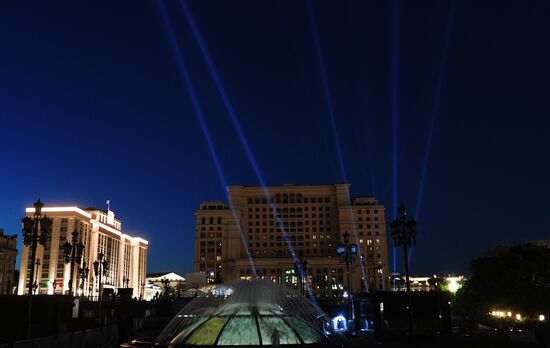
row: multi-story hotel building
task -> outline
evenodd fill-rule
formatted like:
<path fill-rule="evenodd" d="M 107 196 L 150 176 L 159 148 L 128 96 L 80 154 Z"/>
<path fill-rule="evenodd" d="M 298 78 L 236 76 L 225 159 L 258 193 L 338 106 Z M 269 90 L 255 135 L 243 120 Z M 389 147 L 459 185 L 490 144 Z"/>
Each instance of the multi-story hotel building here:
<path fill-rule="evenodd" d="M 17 235 L 5 235 L 4 230 L 0 228 L 0 295 L 13 294 L 13 288 L 15 288 L 15 284 L 14 275 L 16 259 L 18 251 L 17 250 Z"/>
<path fill-rule="evenodd" d="M 87 278 L 83 282 L 75 269 L 72 288 L 75 294 L 81 294 L 85 296 L 97 296 L 99 292 L 99 279 L 94 273 L 93 264 L 98 258 L 98 254 L 103 254 L 108 264 L 103 281 L 103 289 L 109 288 L 114 289 L 126 287 L 133 289 L 133 296 L 139 298 L 144 296 L 146 276 L 148 242 L 141 238 L 132 236 L 122 233 L 120 220 L 116 218 L 114 212 L 110 210 L 105 211 L 91 208 L 84 209 L 73 206 L 44 206 L 41 213 L 53 219 L 51 236 L 47 239 L 46 246 L 38 245 L 36 257 L 40 262 L 36 265 L 34 281 L 37 285 L 36 293 L 45 294 L 64 294 L 68 292 L 71 266 L 65 262 L 63 244 L 67 241 L 72 242 L 72 232 L 78 232 L 78 238 L 85 246 L 81 263 L 73 268 L 88 267 L 89 271 Z M 28 293 L 28 287 L 31 267 L 29 247 L 24 245 L 22 251 L 18 294 Z M 26 215 L 32 218 L 35 208 L 26 208 Z"/>
<path fill-rule="evenodd" d="M 348 232 L 351 243 L 356 243 L 359 250 L 351 267 L 350 286 L 352 293 L 368 288 L 385 289 L 388 272 L 388 257 L 386 237 L 385 208 L 374 198 L 367 197 L 350 199 L 348 183 L 331 185 L 300 186 L 290 185 L 265 187 L 251 186 L 228 186 L 229 202 L 204 202 L 196 213 L 195 271 L 204 273 L 210 282 L 220 278 L 225 281 L 235 279 L 248 279 L 254 276 L 254 268 L 258 277 L 268 279 L 295 287 L 298 279 L 294 260 L 302 258 L 307 261 L 306 273 L 310 284 L 318 296 L 340 296 L 347 287 L 346 269 L 337 252 L 337 245 L 343 241 L 343 235 Z"/>

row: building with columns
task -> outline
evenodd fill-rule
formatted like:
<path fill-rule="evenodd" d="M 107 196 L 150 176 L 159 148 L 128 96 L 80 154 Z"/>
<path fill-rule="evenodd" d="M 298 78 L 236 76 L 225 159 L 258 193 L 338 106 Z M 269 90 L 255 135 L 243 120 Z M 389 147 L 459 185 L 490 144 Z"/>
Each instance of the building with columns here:
<path fill-rule="evenodd" d="M 42 214 L 52 218 L 53 222 L 51 234 L 45 246 L 39 245 L 36 253 L 37 263 L 33 283 L 37 283 L 35 293 L 44 294 L 64 294 L 68 292 L 71 269 L 70 263 L 65 263 L 63 244 L 67 241 L 71 242 L 74 230 L 78 233 L 77 240 L 85 244 L 82 259 L 79 265 L 75 265 L 74 270 L 72 287 L 76 295 L 97 296 L 99 292 L 99 278 L 94 274 L 93 263 L 99 259 L 98 255 L 103 254 L 105 259 L 108 263 L 107 271 L 103 279 L 103 289 L 115 289 L 125 287 L 132 288 L 134 297 L 143 298 L 145 289 L 148 241 L 138 237 L 133 237 L 122 232 L 122 225 L 120 220 L 116 218 L 114 212 L 90 208 L 83 209 L 75 206 L 43 206 Z M 27 294 L 30 274 L 30 254 L 28 246 L 23 245 L 22 251 L 18 294 Z M 78 269 L 87 267 L 89 271 L 86 279 L 80 276 Z M 26 215 L 32 218 L 35 208 L 26 208 Z"/>
<path fill-rule="evenodd" d="M 350 198 L 348 184 L 306 186 L 290 185 L 264 187 L 254 186 L 228 186 L 229 202 L 204 202 L 196 212 L 195 272 L 202 272 L 210 282 L 238 279 L 249 279 L 255 276 L 296 287 L 299 281 L 298 272 L 295 268 L 295 259 L 302 259 L 307 262 L 306 271 L 308 282 L 318 297 L 341 296 L 346 288 L 356 292 L 368 289 L 386 289 L 388 274 L 388 256 L 386 238 L 385 208 L 373 197 Z M 350 283 L 348 287 L 346 267 L 337 253 L 337 247 L 347 231 L 350 237 L 350 243 L 358 244 L 358 250 L 351 266 Z"/>

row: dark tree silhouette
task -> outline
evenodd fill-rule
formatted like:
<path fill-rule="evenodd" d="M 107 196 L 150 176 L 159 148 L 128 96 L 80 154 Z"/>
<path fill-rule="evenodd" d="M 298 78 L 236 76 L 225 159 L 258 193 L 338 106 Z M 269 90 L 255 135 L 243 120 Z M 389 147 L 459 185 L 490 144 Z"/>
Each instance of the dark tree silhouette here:
<path fill-rule="evenodd" d="M 474 320 L 480 320 L 487 317 L 488 313 L 493 309 L 509 310 L 533 317 L 541 313 L 550 311 L 550 249 L 529 244 L 525 244 L 504 249 L 472 261 L 470 267 L 472 276 L 458 292 L 455 301 L 455 307 L 458 313 L 467 315 Z"/>

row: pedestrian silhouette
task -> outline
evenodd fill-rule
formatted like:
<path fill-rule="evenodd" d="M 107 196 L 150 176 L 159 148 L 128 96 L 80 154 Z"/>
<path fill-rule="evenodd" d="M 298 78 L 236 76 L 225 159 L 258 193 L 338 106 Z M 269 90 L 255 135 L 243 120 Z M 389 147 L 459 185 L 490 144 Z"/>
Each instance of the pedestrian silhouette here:
<path fill-rule="evenodd" d="M 271 336 L 271 345 L 274 346 L 280 346 L 280 338 L 279 333 L 277 329 L 278 328 L 274 328 L 273 332 Z"/>

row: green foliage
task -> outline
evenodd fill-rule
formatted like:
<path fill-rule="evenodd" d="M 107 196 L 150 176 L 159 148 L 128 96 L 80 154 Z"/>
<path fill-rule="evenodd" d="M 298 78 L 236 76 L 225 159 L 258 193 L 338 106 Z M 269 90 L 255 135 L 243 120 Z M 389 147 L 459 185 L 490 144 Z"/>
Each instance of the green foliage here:
<path fill-rule="evenodd" d="M 458 314 L 462 314 L 479 319 L 486 316 L 489 311 L 496 309 L 517 311 L 529 315 L 535 315 L 541 311 L 550 309 L 550 249 L 543 248 L 538 246 L 526 244 L 508 248 L 493 255 L 479 258 L 472 261 L 470 267 L 472 276 L 458 292 L 454 303 L 454 307 Z"/>

